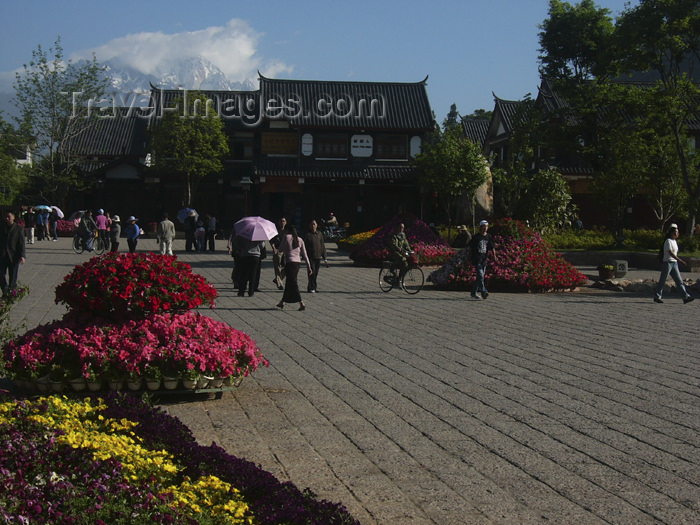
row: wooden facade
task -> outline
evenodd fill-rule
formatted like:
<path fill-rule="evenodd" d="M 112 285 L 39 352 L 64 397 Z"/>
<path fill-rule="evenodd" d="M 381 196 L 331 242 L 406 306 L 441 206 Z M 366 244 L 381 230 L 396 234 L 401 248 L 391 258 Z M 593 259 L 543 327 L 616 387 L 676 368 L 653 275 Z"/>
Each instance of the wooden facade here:
<path fill-rule="evenodd" d="M 223 117 L 230 148 L 221 173 L 213 173 L 201 180 L 192 205 L 202 214 L 209 212 L 220 218 L 225 229 L 245 215 L 261 215 L 274 220 L 283 215 L 303 229 L 311 218 L 324 219 L 332 212 L 341 222 L 349 222 L 354 231 L 377 227 L 401 211 L 420 215 L 423 197 L 412 160 L 420 152 L 426 134 L 436 128 L 428 99 L 425 80 L 416 83 L 338 82 L 270 79 L 260 76 L 260 90 L 240 92 L 196 91 L 212 102 L 209 107 Z M 69 146 L 73 152 L 84 157 L 83 171 L 93 182 L 92 190 L 69 204 L 76 208 L 101 208 L 124 216 L 135 215 L 144 223 L 156 220 L 164 210 L 173 215 L 183 206 L 183 183 L 178 177 L 156 172 L 150 167 L 147 135 L 177 98 L 193 93 L 180 90 L 163 90 L 152 87 L 150 107 L 129 111 L 122 108 L 114 118 L 105 118 Z"/>

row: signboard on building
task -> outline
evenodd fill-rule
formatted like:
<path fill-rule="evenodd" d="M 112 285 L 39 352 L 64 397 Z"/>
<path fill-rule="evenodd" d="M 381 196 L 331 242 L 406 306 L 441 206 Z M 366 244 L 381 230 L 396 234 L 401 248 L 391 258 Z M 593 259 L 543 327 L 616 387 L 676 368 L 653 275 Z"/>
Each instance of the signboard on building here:
<path fill-rule="evenodd" d="M 351 138 L 351 153 L 353 157 L 371 157 L 373 153 L 373 141 L 372 136 L 368 135 L 353 135 Z"/>
<path fill-rule="evenodd" d="M 262 134 L 261 141 L 261 153 L 265 155 L 284 155 L 295 156 L 297 153 L 297 133 L 266 132 Z"/>
<path fill-rule="evenodd" d="M 308 156 L 312 155 L 313 151 L 313 137 L 311 134 L 307 133 L 302 136 L 301 141 L 301 151 L 304 156 Z"/>

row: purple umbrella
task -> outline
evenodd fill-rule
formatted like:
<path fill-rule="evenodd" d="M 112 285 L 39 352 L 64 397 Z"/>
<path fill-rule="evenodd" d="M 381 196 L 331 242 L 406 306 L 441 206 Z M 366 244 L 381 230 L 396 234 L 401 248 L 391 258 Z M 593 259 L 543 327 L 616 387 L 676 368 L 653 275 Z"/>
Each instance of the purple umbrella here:
<path fill-rule="evenodd" d="M 251 217 L 245 217 L 234 224 L 234 227 L 236 234 L 244 238 L 254 241 L 262 241 L 269 240 L 278 235 L 277 228 L 273 222 L 258 216 L 253 216 Z"/>

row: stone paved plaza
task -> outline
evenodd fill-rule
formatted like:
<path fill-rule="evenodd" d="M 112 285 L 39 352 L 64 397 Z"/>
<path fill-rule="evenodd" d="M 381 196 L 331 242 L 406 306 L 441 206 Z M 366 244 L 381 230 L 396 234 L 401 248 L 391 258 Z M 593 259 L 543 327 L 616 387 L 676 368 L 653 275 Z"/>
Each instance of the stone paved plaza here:
<path fill-rule="evenodd" d="M 330 269 L 321 268 L 318 295 L 305 294 L 306 311 L 274 308 L 282 295 L 272 284 L 271 260 L 264 260 L 260 292 L 253 297 L 237 297 L 230 280 L 231 258 L 222 250 L 214 254 L 185 254 L 183 241 L 176 241 L 177 254 L 219 289 L 216 308 L 205 312 L 253 336 L 271 363 L 218 400 L 167 403 L 161 406 L 189 426 L 202 444 L 218 443 L 232 454 L 254 461 L 280 478 L 311 489 L 322 498 L 342 502 L 362 524 L 400 525 L 664 523 L 700 524 L 700 300 L 684 306 L 679 296 L 664 296 L 664 305 L 653 304 L 651 296 L 591 289 L 559 294 L 492 294 L 487 301 L 469 301 L 467 293 L 440 291 L 427 287 L 414 297 L 397 290 L 384 294 L 378 289 L 377 269 L 355 268 L 345 254 L 330 249 Z M 54 304 L 54 289 L 66 273 L 89 257 L 71 253 L 69 239 L 28 245 L 28 262 L 20 269 L 20 281 L 31 286 L 31 294 L 13 310 L 13 322 L 24 322 L 27 328 L 61 317 L 65 309 Z M 155 240 L 141 240 L 138 250 L 156 250 Z"/>

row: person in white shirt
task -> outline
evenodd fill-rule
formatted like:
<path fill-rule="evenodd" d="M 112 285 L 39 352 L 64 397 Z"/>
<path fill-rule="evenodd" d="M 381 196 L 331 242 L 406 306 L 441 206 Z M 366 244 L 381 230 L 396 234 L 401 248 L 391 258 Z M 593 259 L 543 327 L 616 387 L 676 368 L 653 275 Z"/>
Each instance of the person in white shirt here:
<path fill-rule="evenodd" d="M 678 247 L 677 240 L 679 233 L 676 223 L 670 225 L 662 250 L 663 254 L 663 259 L 660 279 L 655 291 L 654 303 L 663 303 L 662 299 L 662 295 L 665 283 L 670 273 L 678 288 L 684 296 L 683 301 L 686 304 L 694 300 L 687 291 L 680 274 L 678 263 L 687 264 L 678 255 Z"/>

